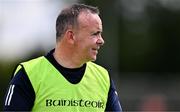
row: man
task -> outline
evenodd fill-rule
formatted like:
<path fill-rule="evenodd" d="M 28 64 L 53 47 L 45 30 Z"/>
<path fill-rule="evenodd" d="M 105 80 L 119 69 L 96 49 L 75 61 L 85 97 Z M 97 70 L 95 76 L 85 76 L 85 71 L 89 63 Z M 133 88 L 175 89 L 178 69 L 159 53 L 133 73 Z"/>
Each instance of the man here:
<path fill-rule="evenodd" d="M 20 64 L 15 71 L 14 76 L 10 83 L 10 85 L 5 97 L 4 104 L 4 110 L 11 110 L 38 111 L 90 111 L 122 111 L 115 88 L 112 81 L 109 76 L 107 70 L 91 61 L 95 61 L 97 56 L 99 48 L 105 43 L 101 35 L 102 31 L 102 24 L 101 20 L 99 16 L 99 10 L 95 7 L 85 5 L 81 4 L 75 4 L 70 7 L 63 10 L 58 17 L 56 23 L 56 44 L 55 48 L 46 55 Z"/>

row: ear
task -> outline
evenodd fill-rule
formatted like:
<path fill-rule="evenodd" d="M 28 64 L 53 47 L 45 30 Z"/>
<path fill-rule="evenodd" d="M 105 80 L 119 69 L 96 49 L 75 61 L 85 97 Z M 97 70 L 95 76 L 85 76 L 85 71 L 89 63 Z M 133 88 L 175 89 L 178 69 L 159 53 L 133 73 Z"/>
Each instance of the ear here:
<path fill-rule="evenodd" d="M 74 32 L 71 30 L 67 30 L 66 33 L 66 38 L 69 43 L 73 44 L 74 42 Z"/>

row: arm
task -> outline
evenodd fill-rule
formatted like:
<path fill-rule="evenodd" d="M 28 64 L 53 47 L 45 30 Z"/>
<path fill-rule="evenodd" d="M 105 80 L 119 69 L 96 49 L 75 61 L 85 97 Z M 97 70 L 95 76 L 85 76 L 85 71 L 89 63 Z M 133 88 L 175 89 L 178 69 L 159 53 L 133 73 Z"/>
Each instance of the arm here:
<path fill-rule="evenodd" d="M 108 95 L 108 98 L 105 111 L 113 111 L 122 112 L 121 104 L 120 104 L 118 95 L 116 91 L 115 86 L 112 79 L 110 81 L 110 87 Z"/>
<path fill-rule="evenodd" d="M 4 107 L 3 110 L 6 111 L 23 111 L 21 110 L 26 111 L 30 111 L 32 109 L 34 102 L 35 98 L 35 94 L 32 86 L 28 77 L 25 72 L 23 68 L 21 68 L 12 79 L 10 82 L 9 87 L 6 92 L 4 100 L 4 105 L 3 103 Z"/>

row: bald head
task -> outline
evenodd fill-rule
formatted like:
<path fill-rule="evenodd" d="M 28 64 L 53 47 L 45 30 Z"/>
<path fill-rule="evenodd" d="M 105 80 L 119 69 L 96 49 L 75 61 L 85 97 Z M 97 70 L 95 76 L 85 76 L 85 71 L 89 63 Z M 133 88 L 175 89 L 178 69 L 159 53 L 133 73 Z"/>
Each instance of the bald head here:
<path fill-rule="evenodd" d="M 93 28 L 91 27 L 90 26 L 96 24 L 101 25 L 101 27 L 97 27 L 102 29 L 102 22 L 98 14 L 94 14 L 90 12 L 81 12 L 78 17 L 77 19 L 78 27 L 85 27 L 89 26 L 90 28 Z"/>

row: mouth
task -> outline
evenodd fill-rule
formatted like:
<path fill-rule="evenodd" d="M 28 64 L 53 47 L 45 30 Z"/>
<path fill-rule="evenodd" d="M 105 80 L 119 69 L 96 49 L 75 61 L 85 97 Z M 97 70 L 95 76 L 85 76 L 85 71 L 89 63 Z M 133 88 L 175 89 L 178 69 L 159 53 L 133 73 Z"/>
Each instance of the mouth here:
<path fill-rule="evenodd" d="M 98 52 L 99 48 L 92 48 L 92 51 L 96 53 L 94 54 L 98 54 Z"/>
<path fill-rule="evenodd" d="M 96 48 L 92 48 L 92 50 L 94 50 L 98 51 L 98 49 Z"/>
<path fill-rule="evenodd" d="M 94 50 L 98 51 L 100 48 L 101 47 L 96 47 L 91 49 Z"/>

